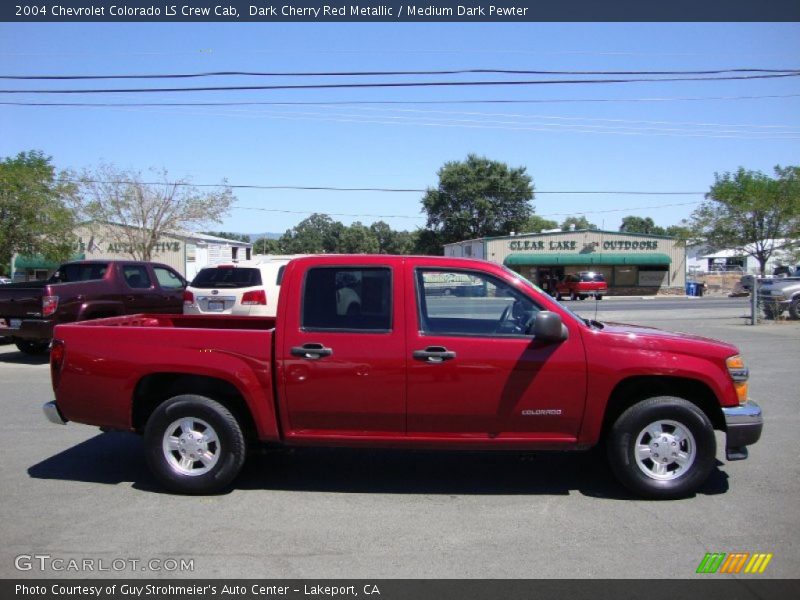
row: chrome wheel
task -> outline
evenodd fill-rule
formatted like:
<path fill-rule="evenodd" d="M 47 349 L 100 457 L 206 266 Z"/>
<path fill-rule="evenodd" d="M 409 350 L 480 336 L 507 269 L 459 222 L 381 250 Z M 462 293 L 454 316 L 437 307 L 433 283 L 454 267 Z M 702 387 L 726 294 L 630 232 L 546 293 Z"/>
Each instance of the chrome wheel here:
<path fill-rule="evenodd" d="M 192 417 L 186 417 L 173 421 L 165 430 L 162 442 L 162 450 L 167 463 L 173 470 L 182 475 L 195 476 L 203 475 L 209 471 L 217 464 L 222 450 L 217 433 L 207 422 L 201 419 Z"/>
<path fill-rule="evenodd" d="M 694 437 L 689 429 L 681 423 L 671 420 L 660 420 L 649 424 L 637 435 L 635 450 L 636 463 L 638 467 L 646 476 L 656 480 L 667 481 L 675 479 L 681 476 L 691 469 L 697 454 L 697 447 Z"/>

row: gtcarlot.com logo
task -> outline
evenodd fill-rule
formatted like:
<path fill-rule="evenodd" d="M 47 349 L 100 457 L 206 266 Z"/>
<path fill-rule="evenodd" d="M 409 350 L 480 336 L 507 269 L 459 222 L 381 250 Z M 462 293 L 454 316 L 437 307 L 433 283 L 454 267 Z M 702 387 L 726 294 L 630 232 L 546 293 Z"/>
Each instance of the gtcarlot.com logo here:
<path fill-rule="evenodd" d="M 771 553 L 707 553 L 696 570 L 697 573 L 708 574 L 763 574 L 774 555 Z"/>

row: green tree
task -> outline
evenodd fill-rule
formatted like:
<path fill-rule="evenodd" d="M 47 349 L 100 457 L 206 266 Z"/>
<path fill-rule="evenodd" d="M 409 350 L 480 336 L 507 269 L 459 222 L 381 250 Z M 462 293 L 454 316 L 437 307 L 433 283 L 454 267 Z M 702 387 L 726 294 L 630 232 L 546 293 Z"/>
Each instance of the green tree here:
<path fill-rule="evenodd" d="M 383 221 L 378 221 L 370 225 L 370 229 L 377 239 L 379 247 L 379 253 L 384 254 L 398 254 L 396 255 L 410 254 L 414 252 L 415 238 L 413 234 L 407 231 L 397 231 L 392 229 L 388 224 Z"/>
<path fill-rule="evenodd" d="M 792 240 L 800 236 L 800 167 L 791 166 L 784 168 L 776 165 L 774 178 L 758 171 L 750 171 L 740 167 L 735 173 L 715 174 L 715 182 L 706 196 L 706 200 L 692 215 L 693 230 L 697 236 L 713 247 L 736 249 L 753 256 L 759 263 L 761 275 L 765 274 L 766 262 L 779 247 L 775 240 Z"/>
<path fill-rule="evenodd" d="M 261 238 L 255 241 L 253 247 L 253 254 L 281 254 L 281 249 L 279 240 L 267 238 Z"/>
<path fill-rule="evenodd" d="M 619 231 L 621 232 L 660 235 L 665 235 L 666 231 L 663 227 L 657 226 L 651 217 L 640 217 L 631 215 L 623 218 Z"/>
<path fill-rule="evenodd" d="M 59 261 L 66 259 L 74 252 L 76 240 L 73 234 L 75 222 L 74 213 L 70 206 L 74 202 L 75 186 L 65 181 L 65 174 L 57 175 L 50 158 L 37 151 L 19 153 L 15 158 L 6 157 L 0 163 L 0 271 L 7 269 L 13 254 L 40 255 L 50 260 Z"/>
<path fill-rule="evenodd" d="M 157 171 L 153 178 L 159 181 L 152 182 L 144 178 L 140 172 L 122 170 L 110 165 L 102 165 L 95 170 L 86 172 L 82 179 L 82 213 L 89 221 L 127 225 L 121 231 L 133 259 L 151 261 L 153 250 L 160 237 L 166 234 L 196 230 L 212 222 L 219 222 L 229 211 L 234 199 L 230 189 L 223 182 L 217 190 L 201 190 L 185 180 L 171 180 L 166 171 Z"/>
<path fill-rule="evenodd" d="M 470 154 L 464 162 L 447 162 L 438 172 L 439 182 L 437 188 L 427 190 L 422 200 L 423 209 L 427 214 L 427 229 L 436 235 L 426 237 L 428 242 L 437 237 L 440 245 L 467 239 L 508 234 L 512 231 L 520 231 L 531 216 L 533 208 L 530 202 L 534 196 L 532 180 L 524 167 L 509 168 L 506 164 Z"/>
<path fill-rule="evenodd" d="M 593 230 L 597 229 L 597 225 L 588 221 L 584 215 L 576 216 L 567 217 L 560 225 L 562 231 L 579 230 L 591 229 Z"/>
<path fill-rule="evenodd" d="M 314 213 L 284 234 L 279 240 L 282 251 L 288 254 L 306 253 L 311 254 L 332 253 L 339 252 L 339 239 L 344 227 L 342 223 L 334 220 L 326 214 Z"/>
<path fill-rule="evenodd" d="M 550 220 L 534 214 L 528 220 L 521 232 L 530 233 L 538 233 L 544 230 L 556 229 L 560 227 L 556 221 Z"/>
<path fill-rule="evenodd" d="M 378 239 L 370 228 L 357 221 L 342 230 L 339 239 L 338 250 L 343 253 L 364 254 L 378 254 L 380 247 Z"/>

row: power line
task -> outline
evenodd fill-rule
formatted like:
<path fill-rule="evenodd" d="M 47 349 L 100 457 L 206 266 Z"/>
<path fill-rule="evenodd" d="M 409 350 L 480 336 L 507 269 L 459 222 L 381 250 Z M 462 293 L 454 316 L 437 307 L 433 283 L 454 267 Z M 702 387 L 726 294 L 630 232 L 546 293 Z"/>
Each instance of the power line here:
<path fill-rule="evenodd" d="M 795 77 L 800 76 L 798 72 L 789 73 L 716 77 L 688 77 L 605 79 L 541 80 L 479 81 L 391 82 L 357 83 L 272 85 L 187 87 L 183 88 L 97 88 L 54 90 L 33 89 L 11 90 L 0 90 L 1 94 L 95 94 L 118 93 L 152 93 L 167 92 L 171 93 L 194 92 L 239 91 L 309 90 L 314 89 L 359 89 L 382 88 L 415 88 L 524 86 L 547 85 L 569 85 L 635 83 L 753 80 Z"/>
<path fill-rule="evenodd" d="M 207 187 L 224 187 L 234 189 L 287 190 L 314 191 L 402 193 L 426 193 L 429 188 L 347 187 L 325 186 L 269 185 L 248 184 L 208 183 L 194 183 L 185 181 L 165 182 L 146 182 L 127 180 L 103 180 L 66 178 L 62 180 L 69 183 L 88 183 L 118 185 L 132 185 L 130 184 L 153 186 L 159 185 L 172 186 Z M 585 195 L 663 195 L 703 195 L 707 192 L 693 191 L 635 191 L 627 190 L 623 191 L 613 190 L 552 190 L 542 191 L 534 190 L 534 194 Z"/>
<path fill-rule="evenodd" d="M 730 100 L 750 100 L 800 98 L 800 94 L 776 94 L 770 95 L 707 96 L 681 97 L 607 98 L 565 99 L 530 99 L 526 100 L 514 99 L 442 100 L 406 100 L 362 101 L 356 100 L 334 101 L 241 101 L 219 102 L 121 102 L 117 103 L 97 102 L 18 102 L 0 101 L 0 105 L 11 106 L 42 107 L 96 107 L 103 108 L 126 107 L 204 107 L 237 106 L 340 106 L 363 105 L 462 105 L 495 104 L 523 105 L 528 104 L 573 103 L 631 103 Z"/>
<path fill-rule="evenodd" d="M 641 76 L 682 75 L 707 75 L 739 73 L 776 73 L 795 74 L 800 73 L 800 69 L 736 68 L 705 70 L 625 70 L 617 71 L 595 70 L 539 70 L 484 68 L 469 68 L 467 69 L 379 71 L 304 71 L 300 72 L 282 71 L 267 72 L 247 71 L 219 71 L 191 73 L 141 74 L 44 75 L 0 75 L 1 80 L 106 80 L 157 79 L 184 79 L 239 76 L 248 77 L 296 77 L 389 76 L 443 75 L 480 74 L 537 75 L 637 75 Z"/>

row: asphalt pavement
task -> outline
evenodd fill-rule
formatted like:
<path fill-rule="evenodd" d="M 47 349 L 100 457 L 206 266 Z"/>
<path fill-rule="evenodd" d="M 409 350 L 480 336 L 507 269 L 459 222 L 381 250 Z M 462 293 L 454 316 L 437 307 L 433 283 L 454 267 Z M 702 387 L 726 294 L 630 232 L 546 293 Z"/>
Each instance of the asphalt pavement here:
<path fill-rule="evenodd" d="M 657 300 L 609 300 L 566 303 L 585 316 L 664 327 L 718 338 L 739 345 L 751 371 L 751 396 L 763 406 L 766 419 L 764 436 L 745 461 L 726 463 L 721 449 L 711 479 L 694 498 L 660 503 L 633 498 L 615 482 L 599 453 L 449 453 L 312 449 L 271 451 L 251 459 L 232 492 L 203 498 L 164 494 L 146 469 L 140 439 L 129 433 L 104 433 L 83 425 L 56 426 L 46 421 L 39 407 L 52 397 L 47 363 L 21 355 L 10 345 L 0 346 L 0 399 L 3 409 L 0 440 L 0 578 L 59 577 L 441 578 L 692 578 L 706 552 L 762 552 L 774 554 L 765 574 L 713 577 L 796 577 L 800 570 L 800 458 L 798 450 L 800 369 L 800 322 L 767 323 L 754 327 L 746 324 L 746 301 L 721 305 L 713 298 Z M 67 570 L 71 561 L 91 561 L 95 571 Z"/>

